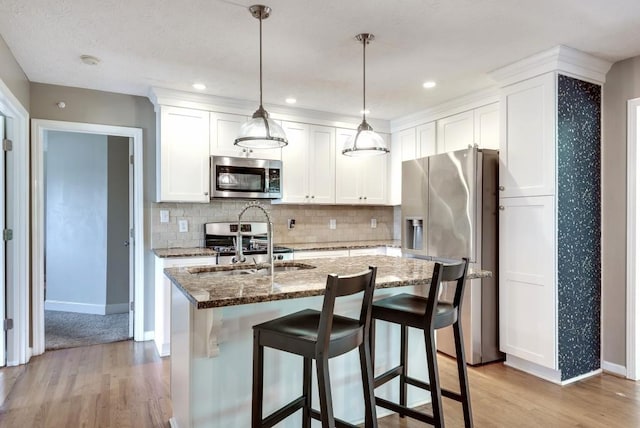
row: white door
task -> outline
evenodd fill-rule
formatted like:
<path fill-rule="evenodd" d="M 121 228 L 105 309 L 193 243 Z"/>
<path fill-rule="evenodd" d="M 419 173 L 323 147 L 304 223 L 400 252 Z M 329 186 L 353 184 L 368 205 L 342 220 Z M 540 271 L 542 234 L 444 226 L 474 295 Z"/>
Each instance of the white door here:
<path fill-rule="evenodd" d="M 0 321 L 5 320 L 6 294 L 6 278 L 5 271 L 6 267 L 5 248 L 5 241 L 0 242 Z M 5 226 L 5 161 L 4 150 L 0 150 L 2 154 L 0 161 L 0 229 L 4 230 Z M 0 324 L 0 367 L 6 366 L 6 332 Z M 5 139 L 5 122 L 4 117 L 0 115 L 0 143 Z"/>
<path fill-rule="evenodd" d="M 317 126 L 310 126 L 310 144 L 308 144 L 309 160 L 309 191 L 311 198 L 311 202 L 329 204 L 335 204 L 335 129 L 331 127 Z"/>

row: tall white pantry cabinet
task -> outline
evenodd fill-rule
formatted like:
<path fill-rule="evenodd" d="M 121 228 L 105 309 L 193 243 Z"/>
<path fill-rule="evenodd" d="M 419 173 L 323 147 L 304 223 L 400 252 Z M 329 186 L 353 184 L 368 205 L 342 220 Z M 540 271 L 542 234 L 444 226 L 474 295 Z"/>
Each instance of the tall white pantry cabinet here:
<path fill-rule="evenodd" d="M 513 65 L 496 72 L 494 78 L 502 82 L 501 111 L 499 198 L 499 286 L 500 348 L 506 355 L 506 364 L 558 383 L 567 383 L 600 370 L 601 246 L 600 150 L 601 142 L 601 86 L 610 64 L 582 53 L 561 47 L 526 61 L 531 68 L 529 76 Z"/>

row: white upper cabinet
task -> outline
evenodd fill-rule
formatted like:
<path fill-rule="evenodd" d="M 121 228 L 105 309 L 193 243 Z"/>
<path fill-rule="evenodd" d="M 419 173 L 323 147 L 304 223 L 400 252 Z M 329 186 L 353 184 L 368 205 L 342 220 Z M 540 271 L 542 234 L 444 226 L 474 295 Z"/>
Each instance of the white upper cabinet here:
<path fill-rule="evenodd" d="M 437 121 L 437 152 L 442 153 L 454 151 L 468 148 L 469 145 L 473 146 L 475 142 L 474 139 L 474 110 L 468 111 L 444 118 Z"/>
<path fill-rule="evenodd" d="M 420 158 L 429 156 L 433 155 L 437 153 L 436 136 L 436 122 L 430 122 L 425 124 L 421 125 L 416 128 L 417 140 L 416 148 L 417 154 L 416 158 Z"/>
<path fill-rule="evenodd" d="M 234 142 L 238 135 L 241 127 L 245 122 L 249 120 L 249 117 L 242 115 L 212 112 L 210 115 L 210 151 L 211 155 L 238 157 L 249 157 L 261 159 L 270 159 L 281 160 L 281 149 L 250 149 L 234 145 Z"/>
<path fill-rule="evenodd" d="M 335 203 L 335 128 L 288 122 L 283 122 L 283 128 L 289 141 L 289 145 L 282 149 L 283 173 L 283 199 L 279 202 L 288 203 L 315 203 L 330 204 Z"/>
<path fill-rule="evenodd" d="M 337 128 L 336 133 L 336 204 L 361 204 L 382 205 L 387 204 L 388 177 L 387 172 L 388 155 L 381 155 L 365 157 L 351 157 L 342 155 L 341 150 L 346 140 L 351 136 L 355 134 L 354 130 L 343 129 Z M 388 138 L 383 133 L 383 138 Z"/>
<path fill-rule="evenodd" d="M 417 159 L 418 155 L 416 148 L 416 128 L 409 128 L 398 133 L 393 137 L 398 138 L 401 156 L 402 161 Z"/>
<path fill-rule="evenodd" d="M 480 148 L 498 150 L 500 141 L 499 138 L 499 104 L 497 102 L 474 110 L 474 142 L 477 143 Z"/>
<path fill-rule="evenodd" d="M 526 81 L 505 87 L 501 107 L 503 109 L 500 138 L 500 197 L 555 195 L 555 76 L 553 72 Z"/>
<path fill-rule="evenodd" d="M 157 117 L 159 124 L 159 144 L 157 162 L 157 200 L 165 202 L 209 202 L 209 112 L 205 111 L 167 106 L 159 106 Z"/>

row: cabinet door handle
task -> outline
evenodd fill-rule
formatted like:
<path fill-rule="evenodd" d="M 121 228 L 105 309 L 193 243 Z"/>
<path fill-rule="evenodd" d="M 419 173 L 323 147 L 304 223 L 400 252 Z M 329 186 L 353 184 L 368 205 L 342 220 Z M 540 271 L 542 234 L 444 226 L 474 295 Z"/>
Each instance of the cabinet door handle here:
<path fill-rule="evenodd" d="M 502 211 L 506 210 L 505 209 L 505 206 L 501 205 L 497 208 Z"/>
<path fill-rule="evenodd" d="M 504 191 L 505 189 L 505 187 L 501 185 L 500 185 L 498 189 L 501 191 Z"/>

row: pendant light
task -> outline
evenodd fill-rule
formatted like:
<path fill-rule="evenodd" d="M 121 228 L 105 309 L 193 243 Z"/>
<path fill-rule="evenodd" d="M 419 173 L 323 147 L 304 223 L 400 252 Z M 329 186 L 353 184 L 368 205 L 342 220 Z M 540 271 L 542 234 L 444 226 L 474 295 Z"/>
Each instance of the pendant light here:
<path fill-rule="evenodd" d="M 374 132 L 372 127 L 366 122 L 366 74 L 365 70 L 366 61 L 366 57 L 365 53 L 367 44 L 374 40 L 374 35 L 369 33 L 362 33 L 355 36 L 356 40 L 362 43 L 363 47 L 363 107 L 362 111 L 363 117 L 362 123 L 357 127 L 357 133 L 346 141 L 341 154 L 348 156 L 368 156 L 388 153 L 389 149 L 384 139 L 378 134 Z"/>
<path fill-rule="evenodd" d="M 271 12 L 271 8 L 263 5 L 253 5 L 248 8 L 253 17 L 259 20 L 260 26 L 260 104 L 250 120 L 244 123 L 241 128 L 238 136 L 235 140 L 234 144 L 238 146 L 254 149 L 267 149 L 285 147 L 288 143 L 285 132 L 276 122 L 269 118 L 268 112 L 263 107 L 262 92 L 262 20 L 268 18 Z"/>

